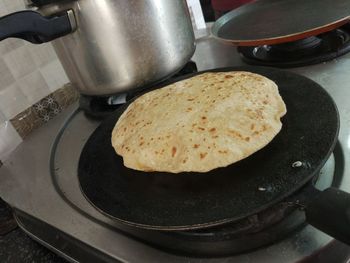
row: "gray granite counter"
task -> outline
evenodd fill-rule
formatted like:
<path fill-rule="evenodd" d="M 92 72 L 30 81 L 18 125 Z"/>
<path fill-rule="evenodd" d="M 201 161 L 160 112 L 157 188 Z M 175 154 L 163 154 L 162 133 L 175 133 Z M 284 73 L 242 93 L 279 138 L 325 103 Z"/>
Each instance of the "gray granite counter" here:
<path fill-rule="evenodd" d="M 17 227 L 16 223 L 12 216 L 10 208 L 0 199 L 0 262 L 5 263 L 12 263 L 16 262 L 21 263 L 34 262 L 39 263 L 43 262 L 48 263 L 66 263 L 66 261 L 55 254 L 38 243 L 27 236 L 21 229 Z"/>

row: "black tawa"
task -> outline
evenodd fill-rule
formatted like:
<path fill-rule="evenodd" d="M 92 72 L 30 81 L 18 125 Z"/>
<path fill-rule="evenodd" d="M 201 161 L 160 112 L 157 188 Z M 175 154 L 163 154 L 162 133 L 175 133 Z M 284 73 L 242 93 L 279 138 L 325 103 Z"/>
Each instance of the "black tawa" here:
<path fill-rule="evenodd" d="M 106 215 L 122 223 L 146 229 L 167 230 L 189 230 L 214 226 L 236 221 L 264 210 L 289 196 L 308 183 L 318 172 L 329 157 L 336 143 L 339 129 L 339 118 L 336 106 L 332 99 L 324 89 L 312 80 L 290 72 L 261 67 L 235 67 L 212 70 L 216 72 L 223 71 L 245 70 L 263 75 L 275 81 L 279 88 L 280 93 L 287 107 L 287 114 L 282 118 L 283 126 L 281 131 L 266 147 L 240 162 L 205 173 L 185 173 L 175 174 L 156 172 L 141 172 L 124 167 L 122 158 L 116 154 L 111 144 L 111 132 L 117 120 L 131 102 L 128 103 L 114 113 L 97 128 L 86 143 L 80 157 L 78 175 L 82 192 L 94 207 Z M 313 207 L 324 216 L 323 208 L 316 202 Z M 170 81 L 173 82 L 203 73 L 203 71 Z M 315 192 L 312 202 L 324 193 Z M 314 213 L 310 218 L 320 217 Z"/>

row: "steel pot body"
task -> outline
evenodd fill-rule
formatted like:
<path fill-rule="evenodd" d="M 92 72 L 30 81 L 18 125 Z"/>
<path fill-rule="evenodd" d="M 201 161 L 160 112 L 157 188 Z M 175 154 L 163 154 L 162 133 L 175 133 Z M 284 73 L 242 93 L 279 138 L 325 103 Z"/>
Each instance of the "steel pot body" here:
<path fill-rule="evenodd" d="M 82 0 L 65 3 L 60 3 L 42 7 L 39 11 L 47 15 L 63 10 L 73 9 L 76 23 L 76 31 L 53 41 L 54 48 L 69 78 L 79 89 L 81 93 L 89 95 L 108 95 L 126 91 L 147 85 L 167 77 L 183 67 L 193 54 L 195 49 L 193 30 L 186 2 L 181 0 L 97 0 Z"/>
<path fill-rule="evenodd" d="M 157 82 L 175 73 L 187 63 L 195 51 L 195 40 L 190 17 L 185 0 L 77 0 L 61 1 L 41 6 L 37 11 L 42 15 L 41 20 L 37 18 L 34 24 L 28 15 L 40 15 L 31 11 L 25 11 L 10 15 L 6 19 L 0 18 L 0 24 L 5 28 L 15 28 L 5 36 L 0 36 L 0 40 L 9 37 L 20 37 L 34 43 L 40 43 L 53 40 L 52 42 L 56 52 L 70 80 L 79 90 L 83 94 L 104 96 L 124 92 Z M 71 25 L 69 33 L 69 25 L 63 26 L 64 22 L 58 20 L 64 20 Z M 6 26 L 2 20 L 7 20 L 11 20 Z M 25 13 L 26 19 L 20 19 Z M 35 35 L 35 31 L 39 31 L 39 35 Z M 33 12 L 29 14 L 25 12 Z M 43 22 L 43 18 L 47 20 Z"/>

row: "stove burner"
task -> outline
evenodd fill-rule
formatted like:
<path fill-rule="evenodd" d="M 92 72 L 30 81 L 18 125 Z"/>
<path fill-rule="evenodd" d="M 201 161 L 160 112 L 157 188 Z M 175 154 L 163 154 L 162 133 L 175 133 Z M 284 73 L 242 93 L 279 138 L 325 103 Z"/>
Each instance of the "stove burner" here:
<path fill-rule="evenodd" d="M 304 213 L 288 202 L 282 202 L 269 209 L 237 222 L 230 224 L 213 228 L 193 231 L 168 233 L 169 237 L 179 240 L 178 242 L 174 242 L 170 247 L 175 250 L 187 254 L 195 255 L 216 256 L 218 255 L 223 256 L 248 252 L 260 247 L 271 244 L 284 238 L 294 232 L 305 226 L 305 222 Z M 166 245 L 166 240 L 164 240 L 162 246 Z M 212 246 L 205 245 L 212 244 Z"/>
<path fill-rule="evenodd" d="M 102 120 L 107 117 L 114 111 L 129 100 L 141 94 L 150 87 L 146 87 L 127 93 L 122 93 L 111 96 L 103 97 L 97 96 L 93 96 L 81 95 L 79 102 L 80 107 L 84 112 L 87 117 L 93 119 Z M 170 80 L 177 77 L 188 74 L 197 72 L 197 67 L 195 62 L 189 61 L 181 70 L 169 78 L 164 81 Z M 157 83 L 151 86 L 160 84 Z"/>
<path fill-rule="evenodd" d="M 126 102 L 127 98 L 127 93 L 123 93 L 118 95 L 107 97 L 103 97 L 91 96 L 81 95 L 80 98 L 79 103 L 80 109 L 82 109 L 87 117 L 94 119 L 100 120 L 104 119 Z"/>
<path fill-rule="evenodd" d="M 347 53 L 350 51 L 350 24 L 346 24 L 338 29 L 319 35 L 292 42 L 274 45 L 267 45 L 251 47 L 238 47 L 238 50 L 244 62 L 254 65 L 286 67 L 295 67 L 315 64 L 331 60 Z"/>

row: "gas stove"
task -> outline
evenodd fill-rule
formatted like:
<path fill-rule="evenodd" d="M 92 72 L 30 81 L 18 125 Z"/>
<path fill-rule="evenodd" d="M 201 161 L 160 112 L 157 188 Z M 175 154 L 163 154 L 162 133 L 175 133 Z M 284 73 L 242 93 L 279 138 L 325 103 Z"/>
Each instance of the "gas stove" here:
<path fill-rule="evenodd" d="M 241 55 L 244 62 L 252 65 L 271 66 L 287 68 L 294 67 L 303 66 L 320 63 L 334 59 L 343 55 L 350 51 L 350 24 L 348 23 L 337 29 L 315 36 L 309 37 L 296 41 L 273 45 L 267 45 L 247 47 L 238 47 L 238 51 Z"/>
<path fill-rule="evenodd" d="M 346 262 L 350 257 L 350 248 L 325 234 L 304 223 L 297 210 L 291 211 L 285 219 L 295 222 L 296 217 L 299 221 L 295 224 L 286 223 L 290 228 L 277 238 L 270 238 L 264 246 L 251 246 L 249 239 L 241 239 L 235 244 L 224 238 L 217 242 L 223 231 L 227 234 L 228 230 L 219 229 L 200 231 L 189 233 L 184 232 L 175 234 L 152 231 L 145 235 L 140 230 L 121 225 L 96 210 L 84 197 L 80 190 L 77 174 L 78 161 L 83 146 L 100 121 L 89 118 L 77 106 L 73 105 L 58 117 L 35 132 L 11 154 L 1 169 L 1 183 L 0 187 L 1 197 L 13 207 L 18 224 L 33 238 L 73 262 L 111 262 L 115 261 L 130 262 L 262 262 Z M 333 154 L 321 171 L 316 184 L 319 189 L 323 189 L 332 184 L 346 191 L 350 191 L 349 163 L 350 159 L 350 107 L 347 99 L 350 94 L 350 81 L 348 71 L 350 67 L 350 55 L 348 54 L 327 63 L 291 69 L 292 71 L 310 78 L 322 85 L 331 95 L 339 108 L 341 123 L 339 142 Z M 197 40 L 197 48 L 193 58 L 199 70 L 245 65 L 235 47 L 227 46 L 209 37 Z M 222 246 L 222 253 L 216 256 L 209 251 Z M 266 237 L 266 233 L 257 228 L 250 229 Z"/>

